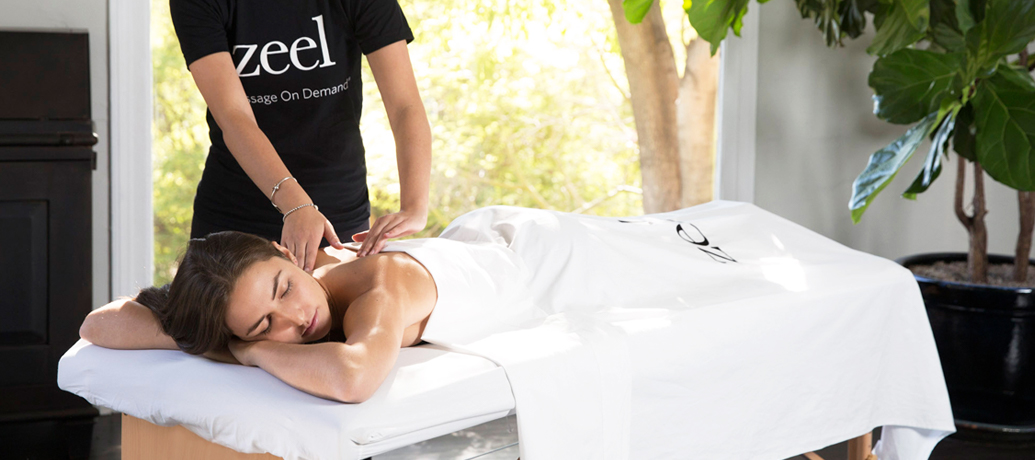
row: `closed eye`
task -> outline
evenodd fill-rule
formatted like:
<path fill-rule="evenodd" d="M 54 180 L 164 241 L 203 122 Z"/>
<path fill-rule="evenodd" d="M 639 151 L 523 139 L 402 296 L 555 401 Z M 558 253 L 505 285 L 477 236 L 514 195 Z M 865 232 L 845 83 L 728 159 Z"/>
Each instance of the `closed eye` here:
<path fill-rule="evenodd" d="M 267 315 L 267 328 L 260 335 L 266 335 L 271 331 L 272 327 L 272 315 Z M 286 296 L 293 286 L 293 283 L 290 279 L 284 292 L 281 296 L 282 300 Z"/>
<path fill-rule="evenodd" d="M 287 284 L 287 287 L 281 297 L 282 298 L 284 298 L 291 289 L 293 285 L 293 283 L 290 279 Z"/>
<path fill-rule="evenodd" d="M 265 335 L 269 333 L 271 331 L 272 327 L 272 315 L 267 315 L 267 318 L 266 318 L 268 326 L 267 327 L 261 334 L 261 335 Z"/>

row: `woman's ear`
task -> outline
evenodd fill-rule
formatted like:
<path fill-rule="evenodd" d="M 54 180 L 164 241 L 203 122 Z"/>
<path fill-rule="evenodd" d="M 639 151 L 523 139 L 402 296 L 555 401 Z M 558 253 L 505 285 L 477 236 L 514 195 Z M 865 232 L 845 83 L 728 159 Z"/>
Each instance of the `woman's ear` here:
<path fill-rule="evenodd" d="M 277 250 L 281 252 L 281 253 L 295 264 L 297 264 L 297 260 L 293 253 L 288 249 L 275 241 L 271 241 L 271 242 Z"/>

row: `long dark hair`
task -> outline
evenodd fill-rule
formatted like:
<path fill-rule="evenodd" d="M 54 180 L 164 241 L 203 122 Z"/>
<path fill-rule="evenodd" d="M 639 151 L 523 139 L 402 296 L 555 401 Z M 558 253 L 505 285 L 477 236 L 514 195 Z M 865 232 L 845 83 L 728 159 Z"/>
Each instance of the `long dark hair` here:
<path fill-rule="evenodd" d="M 210 233 L 206 238 L 191 239 L 180 263 L 172 283 L 159 287 L 151 287 L 141 290 L 134 300 L 150 309 L 159 321 L 164 332 L 174 339 L 180 349 L 190 354 L 200 354 L 225 347 L 233 335 L 225 321 L 229 297 L 238 279 L 249 266 L 276 257 L 287 258 L 266 239 L 250 234 L 233 231 Z"/>

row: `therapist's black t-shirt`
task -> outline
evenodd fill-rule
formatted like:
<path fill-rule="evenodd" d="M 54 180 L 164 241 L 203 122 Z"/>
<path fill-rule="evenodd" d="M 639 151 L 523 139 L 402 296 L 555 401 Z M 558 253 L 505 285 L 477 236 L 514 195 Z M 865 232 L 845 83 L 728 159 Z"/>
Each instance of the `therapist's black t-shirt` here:
<path fill-rule="evenodd" d="M 362 226 L 370 216 L 364 150 L 358 126 L 362 109 L 361 57 L 399 40 L 413 41 L 412 33 L 396 0 L 170 0 L 171 16 L 187 65 L 202 57 L 218 52 L 230 52 L 260 129 L 267 136 L 289 170 L 339 232 Z M 208 110 L 207 119 L 212 144 L 194 202 L 194 216 L 212 227 L 244 231 L 279 241 L 282 225 L 281 215 L 270 204 L 267 193 L 254 184 L 228 150 L 219 127 Z"/>

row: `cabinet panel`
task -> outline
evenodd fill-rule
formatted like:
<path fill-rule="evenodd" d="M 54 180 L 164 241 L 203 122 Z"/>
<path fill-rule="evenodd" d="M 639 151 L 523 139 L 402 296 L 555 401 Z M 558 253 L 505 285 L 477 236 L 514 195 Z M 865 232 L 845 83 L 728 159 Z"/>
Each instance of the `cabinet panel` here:
<path fill-rule="evenodd" d="M 0 395 L 0 421 L 25 420 L 95 412 L 84 400 L 59 389 L 56 384 L 58 359 L 78 340 L 78 328 L 91 309 L 92 276 L 91 271 L 91 160 L 74 161 L 0 161 L 0 218 Z"/>
<path fill-rule="evenodd" d="M 0 328 L 0 346 L 47 344 L 47 311 L 47 202 L 43 200 L 26 200 L 22 201 L 0 201 L 0 242 L 3 248 L 0 252 Z"/>

